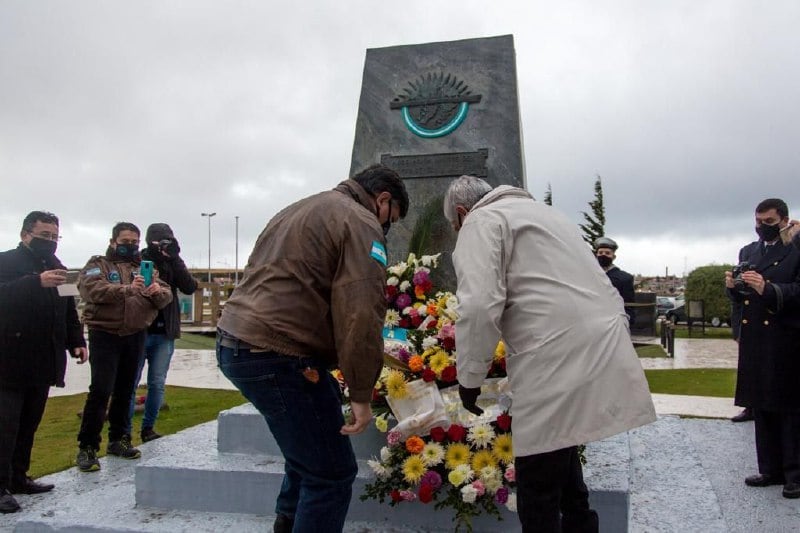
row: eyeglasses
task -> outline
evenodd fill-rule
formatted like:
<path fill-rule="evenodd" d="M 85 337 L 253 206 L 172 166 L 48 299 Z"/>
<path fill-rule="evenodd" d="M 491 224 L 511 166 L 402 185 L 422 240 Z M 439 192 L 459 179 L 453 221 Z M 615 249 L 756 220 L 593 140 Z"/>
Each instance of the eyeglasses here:
<path fill-rule="evenodd" d="M 28 232 L 30 235 L 36 238 L 53 241 L 60 241 L 62 237 L 57 234 L 55 234 L 48 232 L 43 232 L 39 234 L 35 234 L 29 230 Z"/>

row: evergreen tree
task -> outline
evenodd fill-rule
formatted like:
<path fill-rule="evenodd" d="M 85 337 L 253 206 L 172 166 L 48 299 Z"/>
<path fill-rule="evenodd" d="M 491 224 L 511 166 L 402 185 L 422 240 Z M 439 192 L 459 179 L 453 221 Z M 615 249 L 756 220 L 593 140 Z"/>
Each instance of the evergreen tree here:
<path fill-rule="evenodd" d="M 591 214 L 584 211 L 582 214 L 586 222 L 585 224 L 578 224 L 584 234 L 583 238 L 591 247 L 597 238 L 604 236 L 604 227 L 606 222 L 601 179 L 600 175 L 597 175 L 594 188 L 595 192 L 595 196 L 593 201 L 587 202 L 591 209 Z"/>
<path fill-rule="evenodd" d="M 546 191 L 544 197 L 544 203 L 549 206 L 552 206 L 552 193 L 551 184 L 548 182 Z"/>

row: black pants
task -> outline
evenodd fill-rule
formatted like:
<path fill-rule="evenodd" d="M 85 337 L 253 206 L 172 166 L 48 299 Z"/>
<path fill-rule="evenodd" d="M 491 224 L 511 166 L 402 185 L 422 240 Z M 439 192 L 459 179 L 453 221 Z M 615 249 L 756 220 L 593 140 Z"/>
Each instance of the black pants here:
<path fill-rule="evenodd" d="M 48 396 L 49 386 L 45 385 L 18 387 L 0 386 L 0 490 L 9 488 L 9 483 L 19 483 L 25 480 L 30 464 L 30 460 L 35 434 L 42 417 Z"/>
<path fill-rule="evenodd" d="M 524 533 L 598 532 L 598 514 L 589 508 L 588 491 L 583 479 L 582 466 L 575 446 L 554 451 L 515 458 L 515 465 L 518 494 L 517 508 Z"/>
<path fill-rule="evenodd" d="M 144 349 L 145 330 L 125 337 L 97 330 L 89 329 L 89 343 L 91 374 L 91 381 L 84 409 L 78 439 L 80 447 L 91 446 L 99 451 L 102 429 L 108 407 L 109 441 L 116 441 L 126 434 L 130 425 L 130 403 L 134 390 L 138 367 L 138 360 Z"/>
<path fill-rule="evenodd" d="M 777 477 L 784 477 L 787 482 L 800 483 L 800 414 L 796 413 L 766 411 L 756 408 L 754 412 L 755 434 L 758 465 L 761 474 Z"/>

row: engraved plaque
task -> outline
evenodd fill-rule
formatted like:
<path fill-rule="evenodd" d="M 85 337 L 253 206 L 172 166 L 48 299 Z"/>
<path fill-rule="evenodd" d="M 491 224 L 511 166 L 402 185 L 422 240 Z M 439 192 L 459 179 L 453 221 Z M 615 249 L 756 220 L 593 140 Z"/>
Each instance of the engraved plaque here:
<path fill-rule="evenodd" d="M 488 173 L 487 163 L 488 149 L 480 149 L 473 152 L 464 152 L 394 156 L 390 154 L 381 154 L 381 163 L 393 169 L 403 178 L 429 178 L 444 177 L 451 178 L 467 174 L 479 177 L 486 177 Z"/>

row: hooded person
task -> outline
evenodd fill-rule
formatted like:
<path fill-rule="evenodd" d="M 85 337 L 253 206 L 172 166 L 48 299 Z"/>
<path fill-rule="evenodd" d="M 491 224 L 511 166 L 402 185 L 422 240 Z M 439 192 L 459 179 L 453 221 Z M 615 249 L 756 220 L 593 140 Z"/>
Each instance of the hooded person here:
<path fill-rule="evenodd" d="M 156 317 L 147 329 L 144 350 L 139 358 L 134 390 L 131 400 L 129 420 L 132 421 L 135 405 L 136 389 L 140 381 L 145 363 L 147 363 L 147 390 L 140 433 L 142 442 L 147 442 L 161 437 L 154 429 L 160 409 L 163 403 L 166 379 L 174 349 L 175 339 L 180 338 L 180 303 L 178 291 L 188 295 L 193 294 L 197 288 L 197 281 L 192 277 L 180 255 L 180 247 L 171 227 L 165 223 L 153 223 L 146 230 L 145 241 L 142 253 L 142 259 L 152 261 L 160 279 L 170 287 L 172 299 L 168 305 L 158 310 Z M 132 433 L 132 426 L 128 425 L 128 433 Z"/>

